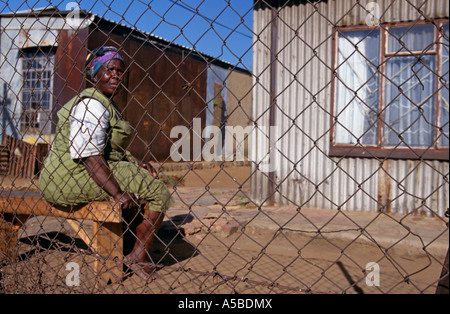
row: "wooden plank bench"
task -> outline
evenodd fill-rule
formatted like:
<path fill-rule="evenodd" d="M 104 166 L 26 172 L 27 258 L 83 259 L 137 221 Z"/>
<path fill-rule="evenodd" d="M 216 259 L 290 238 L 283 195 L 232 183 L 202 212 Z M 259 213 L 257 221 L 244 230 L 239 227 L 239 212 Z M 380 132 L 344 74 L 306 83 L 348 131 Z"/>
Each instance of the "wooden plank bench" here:
<path fill-rule="evenodd" d="M 27 218 L 31 216 L 40 216 L 61 217 L 66 218 L 68 223 L 77 231 L 80 237 L 91 249 L 95 254 L 94 270 L 97 275 L 96 286 L 105 286 L 112 282 L 116 282 L 122 279 L 123 275 L 123 245 L 122 214 L 120 206 L 111 204 L 107 202 L 92 202 L 83 206 L 79 206 L 68 209 L 53 207 L 41 197 L 40 193 L 34 192 L 12 191 L 0 191 L 0 220 L 3 213 L 10 214 L 19 219 L 13 219 L 12 223 L 15 234 L 3 241 L 3 244 L 14 245 L 14 237 L 17 237 L 17 232 Z M 83 228 L 81 224 L 78 220 L 89 220 L 93 221 L 93 235 L 89 235 Z M 5 247 L 3 253 L 7 255 L 11 252 L 11 248 Z M 0 224 L 5 226 L 5 222 L 0 221 Z"/>

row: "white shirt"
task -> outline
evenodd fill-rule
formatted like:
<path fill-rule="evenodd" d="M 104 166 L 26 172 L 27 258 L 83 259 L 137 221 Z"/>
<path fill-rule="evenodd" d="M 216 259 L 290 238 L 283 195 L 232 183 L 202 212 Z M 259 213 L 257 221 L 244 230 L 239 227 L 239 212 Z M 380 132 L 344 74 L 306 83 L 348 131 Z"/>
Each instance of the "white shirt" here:
<path fill-rule="evenodd" d="M 90 98 L 85 98 L 77 104 L 73 106 L 72 111 L 69 117 L 70 129 L 70 155 L 72 159 L 78 159 L 98 155 L 102 155 L 106 144 L 106 131 L 109 126 L 109 121 L 110 115 L 107 109 L 97 100 Z"/>

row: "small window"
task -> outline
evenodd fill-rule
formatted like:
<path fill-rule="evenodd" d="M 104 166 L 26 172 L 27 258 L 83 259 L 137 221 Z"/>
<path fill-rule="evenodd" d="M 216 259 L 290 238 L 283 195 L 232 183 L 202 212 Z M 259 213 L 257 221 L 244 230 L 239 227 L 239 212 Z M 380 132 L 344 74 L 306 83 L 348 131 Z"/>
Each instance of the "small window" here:
<path fill-rule="evenodd" d="M 331 155 L 368 157 L 372 156 L 392 158 L 413 158 L 448 159 L 449 136 L 448 127 L 449 122 L 448 99 L 448 24 L 444 24 L 439 27 L 429 24 L 403 25 L 391 26 L 369 29 L 342 28 L 337 30 L 336 51 L 336 72 L 334 103 L 333 139 L 330 151 Z"/>
<path fill-rule="evenodd" d="M 50 116 L 53 102 L 52 97 L 54 61 L 54 55 L 53 51 L 33 50 L 23 50 L 21 56 L 23 80 L 22 95 L 22 103 L 23 113 L 21 121 L 21 128 L 23 133 L 40 134 L 51 134 L 51 118 Z"/>

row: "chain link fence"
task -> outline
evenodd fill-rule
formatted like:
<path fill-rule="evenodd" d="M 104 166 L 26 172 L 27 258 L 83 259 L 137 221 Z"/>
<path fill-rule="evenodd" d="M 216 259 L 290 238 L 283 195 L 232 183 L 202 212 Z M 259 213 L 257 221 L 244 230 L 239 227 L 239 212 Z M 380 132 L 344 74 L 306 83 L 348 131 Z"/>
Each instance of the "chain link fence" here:
<path fill-rule="evenodd" d="M 184 1 L 43 1 L 24 1 L 0 1 L 1 36 L 0 41 L 0 140 L 0 293 L 354 293 L 448 293 L 448 150 L 449 140 L 448 3 L 444 1 L 268 1 Z"/>

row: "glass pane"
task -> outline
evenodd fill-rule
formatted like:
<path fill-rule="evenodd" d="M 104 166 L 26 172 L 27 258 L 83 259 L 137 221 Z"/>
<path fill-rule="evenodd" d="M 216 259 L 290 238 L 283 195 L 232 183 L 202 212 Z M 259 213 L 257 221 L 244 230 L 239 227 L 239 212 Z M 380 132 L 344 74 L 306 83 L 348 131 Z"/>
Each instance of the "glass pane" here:
<path fill-rule="evenodd" d="M 433 44 L 434 40 L 434 25 L 419 25 L 411 27 L 408 26 L 404 27 L 400 27 L 390 28 L 388 32 L 388 52 L 393 53 L 402 51 L 404 52 L 408 51 L 412 52 L 414 51 L 418 52 L 434 50 Z"/>
<path fill-rule="evenodd" d="M 440 80 L 441 84 L 441 91 L 440 124 L 443 128 L 443 134 L 440 138 L 440 142 L 439 142 L 442 147 L 449 147 L 449 43 L 448 39 L 449 33 L 449 24 L 444 25 L 444 30 L 447 36 L 441 36 L 441 40 L 444 44 L 442 46 L 442 79 Z"/>
<path fill-rule="evenodd" d="M 47 90 L 43 95 L 42 97 L 41 104 L 41 108 L 44 110 L 49 110 L 50 108 L 50 94 Z"/>
<path fill-rule="evenodd" d="M 359 143 L 367 145 L 377 145 L 377 138 L 379 103 L 379 90 L 378 75 L 380 36 L 379 30 L 359 30 L 357 31 L 346 31 L 339 35 L 338 42 L 337 90 L 336 95 L 336 116 L 338 122 L 335 129 L 335 144 L 352 144 Z"/>
<path fill-rule="evenodd" d="M 23 95 L 23 105 L 26 110 L 30 109 L 30 102 L 31 94 L 28 92 L 24 92 Z"/>
<path fill-rule="evenodd" d="M 51 94 L 52 80 L 51 73 L 53 72 L 54 56 L 53 52 L 47 54 L 40 51 L 38 52 L 27 52 L 23 53 L 23 77 L 24 79 L 22 93 L 22 98 L 25 109 L 28 110 L 24 124 L 30 126 L 35 119 L 33 117 L 41 116 L 43 114 L 42 110 L 51 110 L 52 106 L 52 99 Z M 32 129 L 27 130 L 33 132 L 45 131 L 43 128 L 45 124 L 41 123 L 34 123 Z"/>
<path fill-rule="evenodd" d="M 385 121 L 383 143 L 387 146 L 393 146 L 428 147 L 433 144 L 434 102 L 434 79 L 433 70 L 435 67 L 435 57 L 430 54 L 419 59 L 415 56 L 399 57 L 394 57 L 389 59 L 386 64 L 386 76 L 387 80 L 386 84 Z"/>

